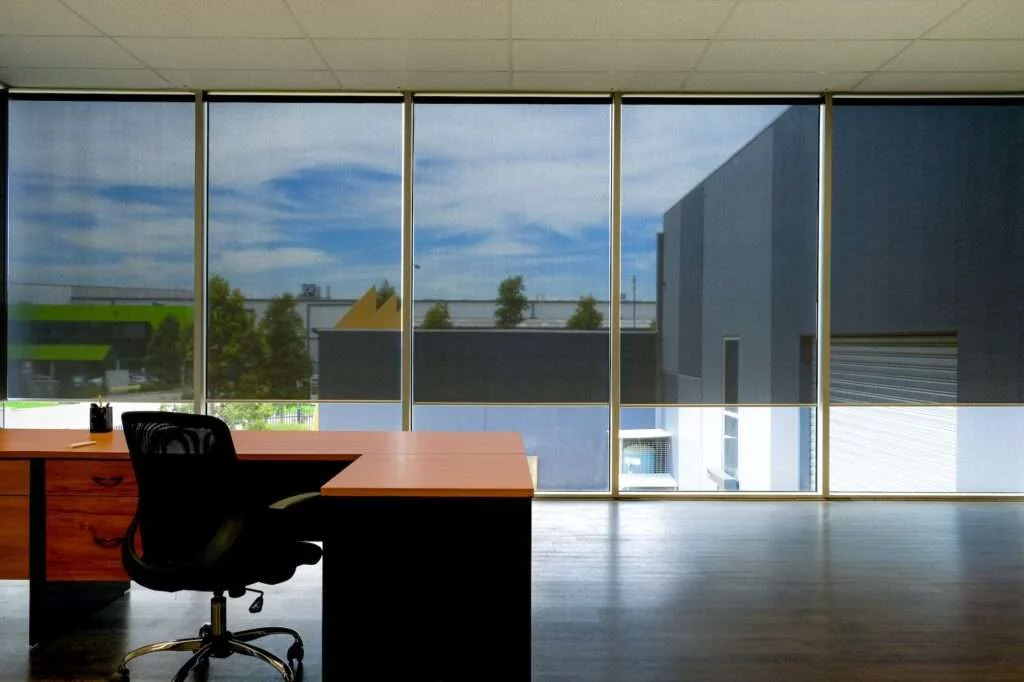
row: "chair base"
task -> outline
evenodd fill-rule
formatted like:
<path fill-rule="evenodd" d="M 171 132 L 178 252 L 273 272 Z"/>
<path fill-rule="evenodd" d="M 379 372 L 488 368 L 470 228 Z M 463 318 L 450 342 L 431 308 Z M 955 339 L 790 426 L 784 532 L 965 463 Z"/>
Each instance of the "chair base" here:
<path fill-rule="evenodd" d="M 193 654 L 172 678 L 172 682 L 184 682 L 193 671 L 199 670 L 208 665 L 211 658 L 226 658 L 234 654 L 246 655 L 259 659 L 274 668 L 281 675 L 283 682 L 298 682 L 301 678 L 302 661 L 304 654 L 302 639 L 296 631 L 282 627 L 266 627 L 250 629 L 232 633 L 226 630 L 226 610 L 223 596 L 218 594 L 211 601 L 212 624 L 205 625 L 200 629 L 198 637 L 172 640 L 144 645 L 126 654 L 122 659 L 115 674 L 122 680 L 130 679 L 128 663 L 137 658 L 148 654 L 169 651 L 189 652 Z M 248 643 L 255 639 L 277 634 L 290 636 L 293 640 L 286 654 L 287 662 L 264 649 Z"/>

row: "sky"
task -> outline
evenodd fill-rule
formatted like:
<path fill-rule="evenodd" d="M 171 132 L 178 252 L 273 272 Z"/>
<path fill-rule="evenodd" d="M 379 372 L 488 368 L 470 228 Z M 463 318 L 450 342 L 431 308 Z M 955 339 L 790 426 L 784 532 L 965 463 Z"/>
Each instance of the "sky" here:
<path fill-rule="evenodd" d="M 589 294 L 603 300 L 609 296 L 610 106 L 597 104 L 466 104 L 420 103 L 414 111 L 414 292 L 416 299 L 493 299 L 502 278 L 522 274 L 531 299 L 573 299 Z M 402 112 L 399 103 L 265 103 L 217 102 L 209 104 L 208 215 L 209 273 L 221 275 L 249 297 L 298 293 L 301 283 L 316 283 L 336 297 L 355 297 L 383 279 L 400 283 Z M 84 284 L 191 289 L 193 280 L 194 105 L 190 102 L 97 102 L 13 101 L 10 106 L 10 280 L 21 283 Z M 784 106 L 626 105 L 622 108 L 623 172 L 622 291 L 631 299 L 633 276 L 639 300 L 654 300 L 656 238 L 664 212 L 780 115 Z"/>

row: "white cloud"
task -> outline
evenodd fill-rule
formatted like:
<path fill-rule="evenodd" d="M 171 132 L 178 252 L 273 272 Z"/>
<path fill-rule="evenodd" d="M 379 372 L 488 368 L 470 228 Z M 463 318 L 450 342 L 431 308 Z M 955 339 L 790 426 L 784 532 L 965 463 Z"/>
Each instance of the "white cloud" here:
<path fill-rule="evenodd" d="M 332 257 L 322 250 L 296 247 L 286 247 L 275 249 L 251 249 L 223 252 L 213 256 L 210 266 L 211 270 L 222 274 L 230 279 L 231 274 L 245 274 L 321 265 L 333 262 Z"/>

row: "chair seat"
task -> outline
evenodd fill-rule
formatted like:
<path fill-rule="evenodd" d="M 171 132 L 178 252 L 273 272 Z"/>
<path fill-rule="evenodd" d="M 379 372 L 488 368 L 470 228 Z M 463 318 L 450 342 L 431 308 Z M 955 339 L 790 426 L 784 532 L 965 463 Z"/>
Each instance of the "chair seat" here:
<path fill-rule="evenodd" d="M 181 568 L 167 574 L 138 571 L 129 571 L 130 577 L 144 587 L 155 590 L 171 592 L 185 590 L 212 592 L 240 590 L 254 583 L 277 584 L 287 581 L 293 576 L 297 567 L 301 565 L 315 565 L 322 557 L 322 549 L 313 543 L 292 541 L 269 546 L 264 544 L 243 548 L 214 571 L 207 567 L 199 571 L 191 571 Z"/>

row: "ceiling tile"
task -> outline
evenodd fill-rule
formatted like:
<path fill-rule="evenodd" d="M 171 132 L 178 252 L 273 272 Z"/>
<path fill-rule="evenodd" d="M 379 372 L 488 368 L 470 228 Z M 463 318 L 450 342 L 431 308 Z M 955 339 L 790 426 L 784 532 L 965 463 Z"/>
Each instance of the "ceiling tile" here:
<path fill-rule="evenodd" d="M 165 89 L 173 87 L 152 71 L 145 69 L 54 69 L 47 68 L 36 69 L 0 68 L 0 80 L 14 87 L 116 89 Z"/>
<path fill-rule="evenodd" d="M 884 70 L 900 71 L 1019 71 L 1024 63 L 1024 41 L 956 41 L 922 40 L 914 43 L 905 51 L 885 66 Z"/>
<path fill-rule="evenodd" d="M 506 40 L 421 40 L 413 41 L 391 40 L 316 40 L 316 45 L 332 69 L 355 71 L 459 71 L 465 70 L 500 71 L 509 70 L 508 44 Z"/>
<path fill-rule="evenodd" d="M 1024 3 L 1020 0 L 974 0 L 927 35 L 931 38 L 972 39 L 1024 39 Z"/>
<path fill-rule="evenodd" d="M 952 91 L 971 92 L 1018 92 L 1024 89 L 1024 71 L 1011 72 L 955 73 L 944 72 L 926 73 L 880 72 L 869 75 L 856 90 L 875 92 L 948 92 Z"/>
<path fill-rule="evenodd" d="M 0 35 L 99 35 L 99 32 L 57 0 L 4 0 L 0 6 Z"/>
<path fill-rule="evenodd" d="M 215 37 L 299 37 L 303 35 L 292 14 L 282 0 L 64 0 L 66 4 L 108 34 L 115 36 Z"/>
<path fill-rule="evenodd" d="M 728 15 L 732 3 L 721 0 L 597 0 L 585 2 L 578 0 L 512 0 L 512 37 L 528 39 L 596 39 L 601 38 L 624 39 L 663 39 L 710 38 L 715 34 Z"/>
<path fill-rule="evenodd" d="M 507 71 L 482 72 L 450 71 L 452 72 L 394 71 L 385 72 L 379 71 L 336 71 L 336 75 L 345 90 L 360 91 L 422 90 L 435 91 L 460 91 L 469 92 L 502 91 L 509 89 L 509 75 Z"/>
<path fill-rule="evenodd" d="M 792 93 L 818 93 L 829 90 L 836 91 L 848 91 L 864 78 L 865 73 L 763 73 L 725 73 L 695 72 L 685 84 L 685 90 L 696 92 L 725 92 L 740 93 L 769 92 Z"/>
<path fill-rule="evenodd" d="M 471 39 L 506 38 L 508 31 L 508 16 L 506 3 L 487 0 L 288 0 L 301 24 L 312 38 L 445 39 Z"/>
<path fill-rule="evenodd" d="M 322 70 L 315 71 L 295 70 L 159 70 L 160 74 L 169 81 L 181 87 L 191 89 L 224 90 L 338 90 L 339 84 L 332 71 Z"/>
<path fill-rule="evenodd" d="M 100 37 L 34 37 L 0 36 L 0 67 L 71 68 L 139 68 L 144 66 L 122 49 L 112 39 Z"/>
<path fill-rule="evenodd" d="M 245 70 L 278 69 L 314 70 L 326 68 L 309 41 L 302 39 L 235 39 L 171 38 L 123 38 L 118 41 L 147 65 L 154 68 L 191 70 L 214 69 L 241 69 Z"/>
<path fill-rule="evenodd" d="M 877 69 L 908 45 L 909 41 L 896 40 L 888 41 L 733 41 L 714 41 L 699 63 L 698 70 L 709 71 L 769 71 L 782 72 L 871 71 Z"/>
<path fill-rule="evenodd" d="M 560 71 L 688 71 L 693 67 L 706 45 L 705 41 L 688 40 L 672 41 L 648 40 L 627 40 L 615 41 L 577 40 L 554 41 L 542 40 L 515 40 L 513 44 L 513 68 L 517 71 L 555 72 Z"/>
<path fill-rule="evenodd" d="M 517 90 L 547 92 L 603 92 L 610 91 L 623 92 L 671 92 L 680 91 L 688 73 L 680 71 L 674 72 L 539 72 L 525 71 L 513 73 L 513 88 Z"/>
<path fill-rule="evenodd" d="M 891 39 L 919 37 L 962 5 L 962 0 L 741 0 L 718 36 L 722 38 L 767 39 Z"/>

